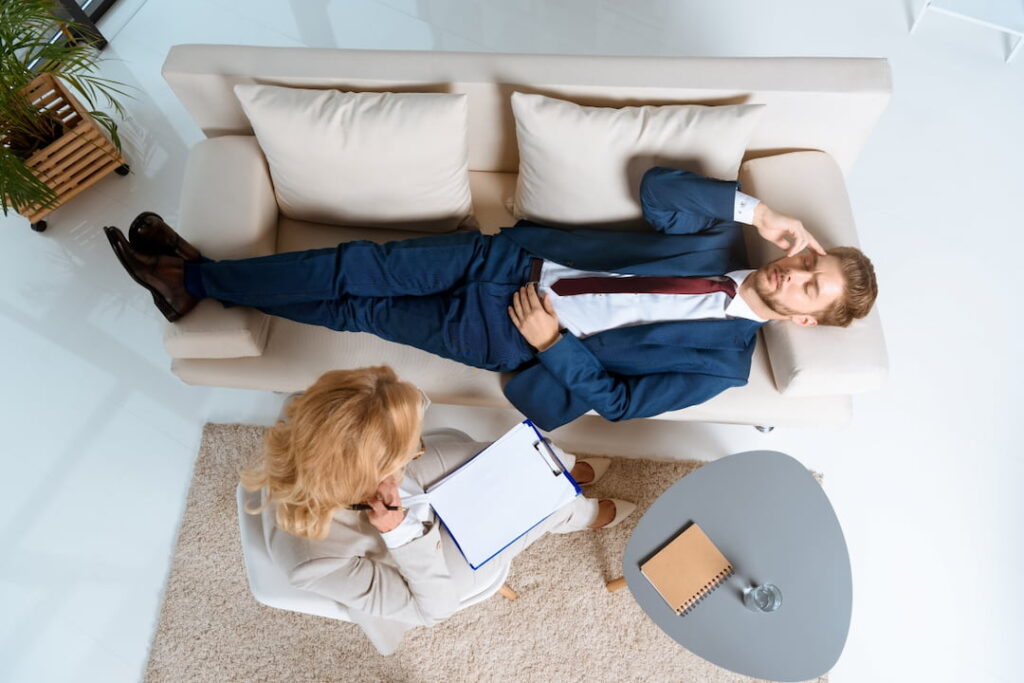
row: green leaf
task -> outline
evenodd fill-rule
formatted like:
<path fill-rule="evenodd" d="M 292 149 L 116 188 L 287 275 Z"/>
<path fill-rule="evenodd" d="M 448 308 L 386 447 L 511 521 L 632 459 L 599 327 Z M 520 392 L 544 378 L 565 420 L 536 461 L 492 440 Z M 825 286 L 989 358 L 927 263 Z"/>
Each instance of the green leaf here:
<path fill-rule="evenodd" d="M 39 73 L 51 73 L 68 86 L 82 102 L 84 108 L 110 137 L 119 153 L 121 142 L 114 116 L 100 110 L 99 105 L 112 110 L 118 119 L 124 120 L 126 112 L 120 100 L 130 96 L 130 86 L 98 75 L 101 60 L 99 52 L 86 41 L 51 40 L 59 25 L 78 35 L 89 35 L 89 30 L 82 25 L 54 17 L 54 0 L 0 0 L 0 207 L 5 215 L 11 209 L 19 210 L 56 206 L 58 199 L 54 192 L 25 165 L 24 161 L 32 152 L 52 140 L 54 133 L 53 116 L 24 96 L 24 89 Z M 74 128 L 64 132 L 75 134 Z"/>
<path fill-rule="evenodd" d="M 11 208 L 17 211 L 33 208 L 50 208 L 56 205 L 58 197 L 53 190 L 32 173 L 21 160 L 4 148 L 0 148 L 0 207 L 6 216 Z"/>

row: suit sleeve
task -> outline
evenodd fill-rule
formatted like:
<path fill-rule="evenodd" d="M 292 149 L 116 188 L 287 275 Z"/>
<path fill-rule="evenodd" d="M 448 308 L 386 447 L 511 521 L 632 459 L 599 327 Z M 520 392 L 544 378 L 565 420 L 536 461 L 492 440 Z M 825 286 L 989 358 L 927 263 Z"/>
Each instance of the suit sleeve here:
<path fill-rule="evenodd" d="M 653 167 L 644 174 L 640 188 L 640 197 L 645 220 L 657 231 L 669 234 L 691 234 L 705 230 L 722 221 L 732 222 L 734 218 L 736 194 L 739 187 L 737 182 L 712 179 L 687 171 L 662 167 Z"/>
<path fill-rule="evenodd" d="M 363 557 L 328 557 L 311 560 L 297 566 L 289 574 L 290 581 L 297 587 L 323 595 L 364 613 L 413 625 L 435 625 L 457 611 L 459 599 L 441 550 L 440 525 L 435 523 L 426 534 L 389 551 L 398 568 Z"/>
<path fill-rule="evenodd" d="M 651 416 L 701 403 L 730 387 L 743 385 L 743 380 L 693 373 L 662 373 L 634 376 L 624 376 L 608 372 L 579 339 L 566 334 L 559 342 L 537 356 L 541 363 L 520 373 L 506 387 L 506 392 L 517 408 L 545 430 L 554 429 L 592 409 L 607 420 L 614 421 Z M 518 387 L 528 387 L 527 391 L 519 391 Z"/>

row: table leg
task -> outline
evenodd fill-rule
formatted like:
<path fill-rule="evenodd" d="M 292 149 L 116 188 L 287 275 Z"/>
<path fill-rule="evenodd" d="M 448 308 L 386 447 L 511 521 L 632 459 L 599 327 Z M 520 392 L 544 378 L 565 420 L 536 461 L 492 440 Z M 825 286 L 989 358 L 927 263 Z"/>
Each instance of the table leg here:
<path fill-rule="evenodd" d="M 606 589 L 610 592 L 615 592 L 627 586 L 626 581 L 624 577 L 620 577 L 606 583 Z"/>

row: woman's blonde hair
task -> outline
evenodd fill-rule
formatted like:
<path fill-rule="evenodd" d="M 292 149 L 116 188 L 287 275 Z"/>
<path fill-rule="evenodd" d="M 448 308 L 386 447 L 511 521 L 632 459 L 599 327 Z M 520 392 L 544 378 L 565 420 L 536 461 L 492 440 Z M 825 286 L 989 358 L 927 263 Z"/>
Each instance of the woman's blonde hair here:
<path fill-rule="evenodd" d="M 262 506 L 246 511 L 255 514 L 272 501 L 276 506 L 276 522 L 279 527 L 298 536 L 315 539 L 327 536 L 332 515 L 340 507 L 363 502 L 373 495 L 384 477 L 403 465 L 419 444 L 422 415 L 422 395 L 414 385 L 401 381 L 389 366 L 380 366 L 327 372 L 285 408 L 285 416 L 266 434 L 262 463 L 241 473 L 242 484 L 248 491 L 267 489 Z"/>

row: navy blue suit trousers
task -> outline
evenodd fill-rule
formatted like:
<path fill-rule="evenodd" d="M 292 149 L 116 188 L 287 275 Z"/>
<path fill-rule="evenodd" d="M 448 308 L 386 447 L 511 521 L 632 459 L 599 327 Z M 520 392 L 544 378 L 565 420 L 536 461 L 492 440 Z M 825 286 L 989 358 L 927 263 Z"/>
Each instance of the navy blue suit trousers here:
<path fill-rule="evenodd" d="M 504 236 L 465 232 L 423 237 L 379 244 L 368 241 L 347 242 L 332 248 L 286 253 L 234 261 L 211 261 L 186 268 L 187 283 L 194 293 L 215 298 L 228 305 L 246 305 L 276 316 L 341 331 L 368 332 L 391 341 L 410 345 L 462 363 L 495 371 L 515 370 L 535 355 L 506 314 L 513 293 L 530 279 L 530 256 Z"/>

